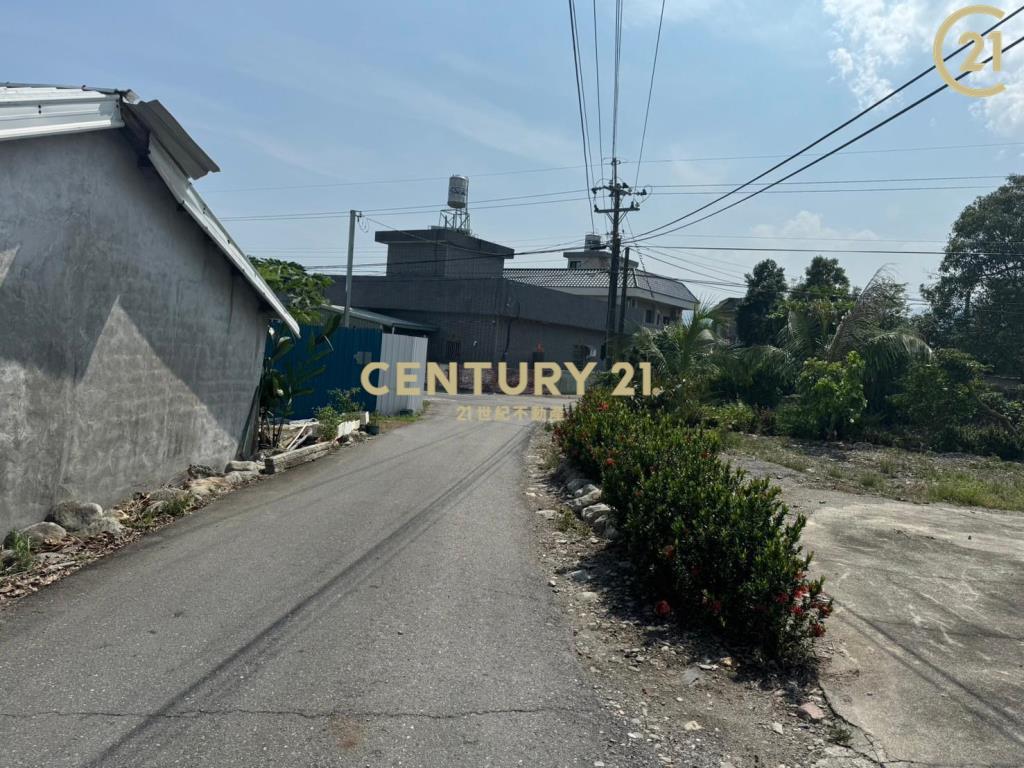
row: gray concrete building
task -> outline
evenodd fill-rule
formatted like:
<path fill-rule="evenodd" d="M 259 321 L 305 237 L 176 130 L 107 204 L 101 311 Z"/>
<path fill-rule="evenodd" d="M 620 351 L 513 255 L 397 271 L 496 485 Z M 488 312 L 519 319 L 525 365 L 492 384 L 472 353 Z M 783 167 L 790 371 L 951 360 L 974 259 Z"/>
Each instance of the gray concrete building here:
<path fill-rule="evenodd" d="M 0 532 L 42 519 L 54 503 L 69 498 L 109 505 L 138 490 L 156 487 L 195 462 L 221 468 L 244 450 L 251 435 L 268 320 L 275 315 L 296 332 L 299 328 L 189 183 L 218 168 L 157 101 L 140 101 L 132 92 L 36 87 L 0 87 L 0 344 Z"/>
<path fill-rule="evenodd" d="M 608 279 L 607 252 L 587 251 L 588 262 L 572 265 L 572 252 L 565 254 L 573 268 L 527 269 L 511 267 L 514 250 L 455 229 L 436 228 L 377 232 L 374 239 L 388 246 L 387 267 L 384 276 L 356 276 L 353 281 L 353 305 L 436 327 L 437 331 L 429 335 L 428 360 L 443 362 L 530 362 L 538 357 L 557 362 L 598 360 L 605 340 Z M 644 272 L 630 269 L 627 308 L 627 332 L 644 326 L 655 328 L 677 319 L 696 302 L 692 294 L 678 281 Z M 342 277 L 327 290 L 334 304 L 345 303 L 345 283 Z"/>

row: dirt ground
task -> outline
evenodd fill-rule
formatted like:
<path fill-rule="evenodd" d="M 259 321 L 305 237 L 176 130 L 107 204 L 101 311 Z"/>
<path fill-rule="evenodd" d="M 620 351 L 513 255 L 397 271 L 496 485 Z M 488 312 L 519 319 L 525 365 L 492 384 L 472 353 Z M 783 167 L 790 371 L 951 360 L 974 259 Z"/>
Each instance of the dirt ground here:
<path fill-rule="evenodd" d="M 597 536 L 573 517 L 543 511 L 563 509 L 557 488 L 550 483 L 549 436 L 539 429 L 531 445 L 526 492 L 531 508 L 535 510 L 539 559 L 572 625 L 576 651 L 602 701 L 628 724 L 630 737 L 652 743 L 662 764 L 706 768 L 746 768 L 756 766 L 796 768 L 865 768 L 873 764 L 842 744 L 869 746 L 858 733 L 830 713 L 825 694 L 810 671 L 796 677 L 758 667 L 701 632 L 685 632 L 673 618 L 657 618 L 650 600 L 640 596 L 634 583 L 631 566 L 614 544 Z M 808 722 L 799 716 L 796 709 L 805 702 L 817 703 L 828 715 L 822 722 Z"/>

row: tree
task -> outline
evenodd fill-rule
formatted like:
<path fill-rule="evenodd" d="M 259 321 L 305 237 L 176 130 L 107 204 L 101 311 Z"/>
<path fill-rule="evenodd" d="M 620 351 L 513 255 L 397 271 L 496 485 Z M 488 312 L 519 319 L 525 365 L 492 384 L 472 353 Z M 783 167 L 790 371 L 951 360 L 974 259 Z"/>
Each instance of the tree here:
<path fill-rule="evenodd" d="M 1024 175 L 1010 175 L 1006 183 L 990 194 L 979 197 L 962 211 L 952 227 L 936 282 L 920 289 L 932 307 L 920 325 L 932 343 L 964 349 L 999 372 L 1016 376 L 1024 376 L 1024 307 L 1024 244 Z"/>
<path fill-rule="evenodd" d="M 841 300 L 850 295 L 850 283 L 844 268 L 840 266 L 837 258 L 829 258 L 817 255 L 812 260 L 806 269 L 804 279 L 794 287 L 793 294 L 796 299 L 802 299 L 811 300 L 817 298 Z"/>
<path fill-rule="evenodd" d="M 264 259 L 251 257 L 250 260 L 273 291 L 282 298 L 292 316 L 301 324 L 317 324 L 321 321 L 319 309 L 328 302 L 324 291 L 332 284 L 331 278 L 325 275 L 309 274 L 302 265 L 292 262 L 275 259 Z"/>
<path fill-rule="evenodd" d="M 746 274 L 747 291 L 737 310 L 736 321 L 738 338 L 746 346 L 756 346 L 774 343 L 779 332 L 784 324 L 783 302 L 786 295 L 787 285 L 783 268 L 778 266 L 775 261 L 768 259 L 756 264 L 751 273 Z"/>

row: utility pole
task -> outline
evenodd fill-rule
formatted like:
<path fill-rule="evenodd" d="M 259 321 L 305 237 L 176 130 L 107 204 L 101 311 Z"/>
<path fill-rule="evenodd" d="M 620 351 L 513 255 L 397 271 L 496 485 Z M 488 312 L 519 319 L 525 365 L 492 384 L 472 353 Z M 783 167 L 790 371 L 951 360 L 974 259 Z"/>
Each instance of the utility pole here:
<path fill-rule="evenodd" d="M 630 247 L 626 246 L 624 254 L 625 261 L 622 269 L 621 296 L 617 332 L 620 337 L 624 334 L 625 318 L 627 306 L 627 295 L 629 268 Z"/>
<path fill-rule="evenodd" d="M 346 279 L 346 295 L 344 311 L 344 327 L 350 327 L 350 314 L 352 299 L 352 288 L 353 270 L 354 250 L 355 228 L 356 220 L 361 214 L 355 210 L 350 210 L 349 222 Z"/>
<path fill-rule="evenodd" d="M 612 183 L 592 189 L 595 194 L 600 190 L 607 190 L 612 200 L 612 207 L 606 209 L 594 208 L 595 212 L 611 214 L 612 228 L 611 248 L 612 252 L 609 273 L 608 302 L 606 325 L 605 364 L 609 364 L 611 356 L 611 344 L 616 328 L 616 305 L 618 289 L 618 277 L 621 243 L 620 227 L 625 213 L 639 210 L 639 206 L 635 201 L 625 207 L 621 206 L 623 197 L 634 195 L 632 188 L 624 182 L 619 182 L 617 170 L 619 162 L 614 156 L 611 161 L 613 172 Z M 647 191 L 641 191 L 639 195 L 645 195 Z"/>

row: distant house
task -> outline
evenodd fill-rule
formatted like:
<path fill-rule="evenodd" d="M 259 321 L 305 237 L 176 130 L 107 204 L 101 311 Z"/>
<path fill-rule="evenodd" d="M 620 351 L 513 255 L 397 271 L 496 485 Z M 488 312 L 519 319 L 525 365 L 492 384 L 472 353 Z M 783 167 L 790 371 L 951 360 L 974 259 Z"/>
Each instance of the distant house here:
<path fill-rule="evenodd" d="M 514 250 L 455 229 L 436 227 L 426 229 L 376 232 L 375 240 L 388 246 L 386 275 L 354 277 L 352 303 L 358 306 L 436 328 L 429 336 L 427 359 L 440 362 L 529 362 L 536 360 L 583 363 L 599 360 L 606 336 L 609 253 L 593 249 L 576 259 L 575 252 L 566 253 L 571 268 L 527 269 L 505 266 L 514 255 Z M 659 328 L 677 320 L 697 302 L 686 286 L 679 281 L 638 270 L 633 264 L 628 275 L 626 329 L 630 333 L 641 327 Z M 345 282 L 339 279 L 326 292 L 334 303 L 345 302 Z"/>
<path fill-rule="evenodd" d="M 737 323 L 737 315 L 742 299 L 738 297 L 729 297 L 718 303 L 713 310 L 718 319 L 716 326 L 716 332 L 719 337 L 731 343 L 738 342 Z"/>
<path fill-rule="evenodd" d="M 219 169 L 158 101 L 141 101 L 130 91 L 45 87 L 2 86 L 0 94 L 0 368 L 0 530 L 42 519 L 52 504 L 68 497 L 108 505 L 136 490 L 156 486 L 196 462 L 218 468 L 249 449 L 254 428 L 257 393 L 268 320 L 276 316 L 296 333 L 298 326 L 189 183 Z"/>

